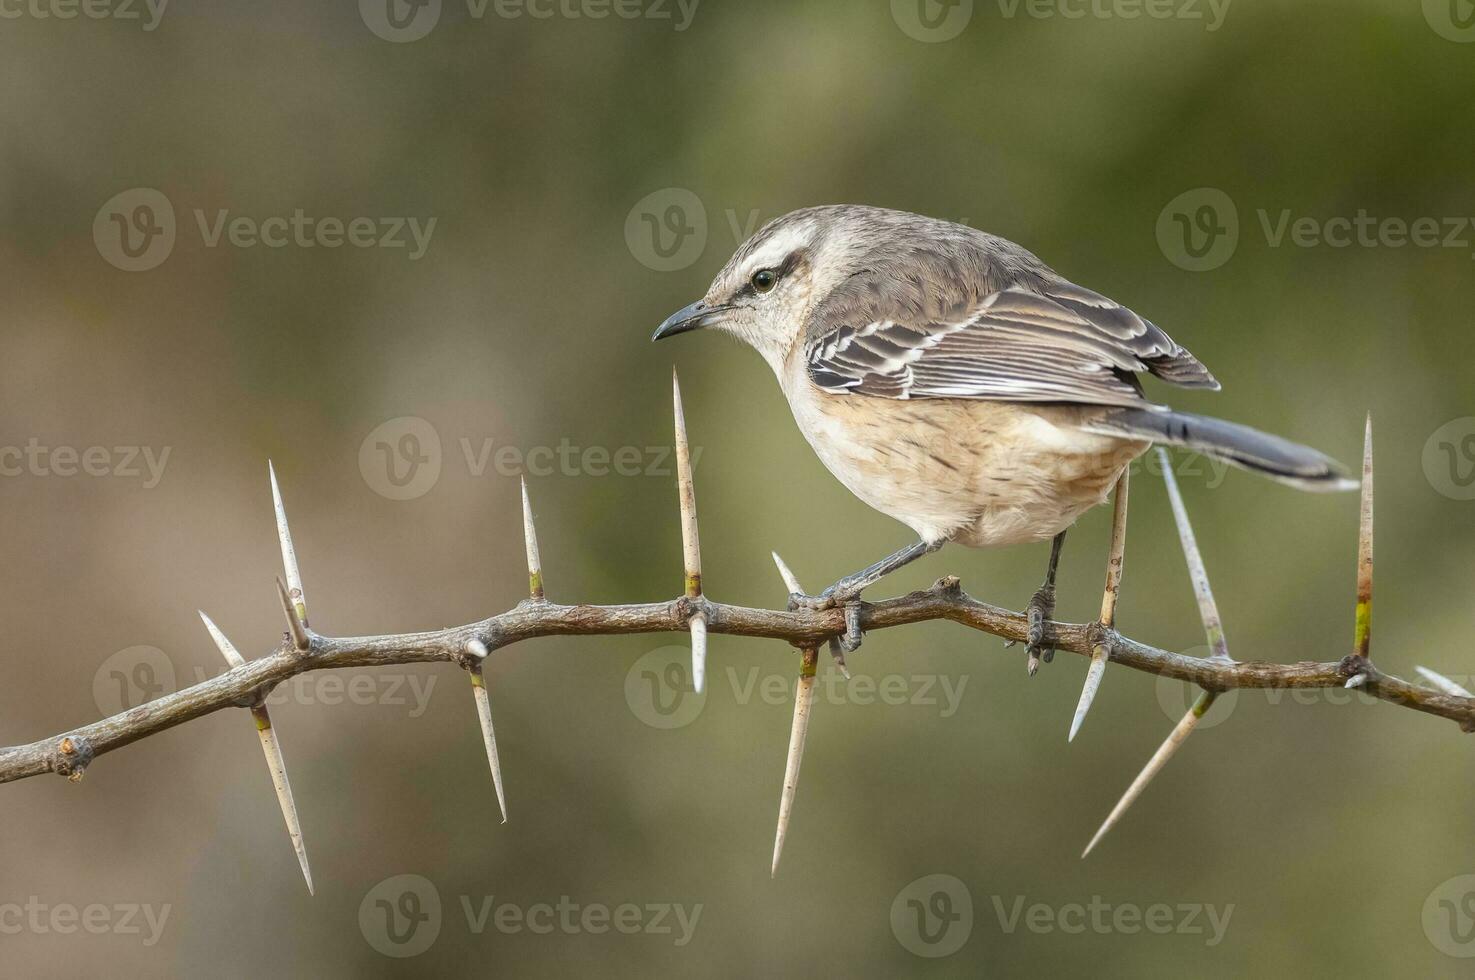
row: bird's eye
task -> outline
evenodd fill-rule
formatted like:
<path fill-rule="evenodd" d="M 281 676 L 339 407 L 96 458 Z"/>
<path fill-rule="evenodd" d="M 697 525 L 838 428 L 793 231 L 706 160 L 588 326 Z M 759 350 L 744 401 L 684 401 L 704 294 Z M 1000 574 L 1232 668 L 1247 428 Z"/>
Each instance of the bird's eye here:
<path fill-rule="evenodd" d="M 755 291 L 761 294 L 771 291 L 777 283 L 778 275 L 773 269 L 761 269 L 754 273 L 750 280 Z"/>

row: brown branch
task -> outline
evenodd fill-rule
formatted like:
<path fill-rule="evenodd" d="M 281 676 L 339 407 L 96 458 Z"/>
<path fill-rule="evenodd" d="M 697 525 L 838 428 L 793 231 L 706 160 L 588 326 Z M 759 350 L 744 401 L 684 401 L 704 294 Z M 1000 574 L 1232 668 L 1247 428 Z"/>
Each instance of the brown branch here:
<path fill-rule="evenodd" d="M 525 484 L 521 495 L 531 597 L 512 609 L 468 626 L 423 633 L 349 638 L 327 637 L 310 628 L 300 571 L 274 469 L 270 471 L 274 507 L 287 582 L 275 581 L 287 628 L 275 652 L 247 663 L 204 613 L 201 618 L 232 669 L 225 674 L 68 733 L 25 745 L 0 749 L 0 783 L 54 771 L 76 782 L 98 755 L 226 707 L 245 707 L 253 714 L 287 827 L 310 892 L 312 879 L 282 754 L 263 701 L 274 687 L 293 676 L 313 670 L 448 661 L 468 671 L 503 822 L 508 812 L 482 664 L 493 652 L 522 640 L 551 635 L 605 635 L 689 631 L 693 640 L 693 686 L 701 691 L 708 632 L 785 640 L 803 656 L 771 869 L 776 873 L 792 810 L 808 724 L 818 646 L 828 642 L 842 672 L 846 671 L 837 638 L 857 630 L 876 630 L 932 620 L 950 620 L 1013 642 L 1027 640 L 1031 625 L 1024 615 L 980 602 L 963 593 L 956 578 L 942 578 L 929 589 L 880 602 L 821 609 L 797 604 L 786 612 L 714 603 L 702 590 L 695 502 L 680 391 L 672 375 L 685 579 L 684 596 L 665 602 L 608 606 L 553 604 L 546 599 L 533 519 Z M 1368 659 L 1372 561 L 1372 468 L 1369 418 L 1360 542 L 1357 641 L 1353 654 L 1337 662 L 1284 664 L 1230 660 L 1206 572 L 1165 455 L 1164 474 L 1213 657 L 1204 659 L 1161 650 L 1121 636 L 1113 627 L 1125 542 L 1128 484 L 1124 473 L 1118 485 L 1101 622 L 1082 625 L 1045 623 L 1044 646 L 1090 657 L 1091 665 L 1070 733 L 1073 739 L 1090 705 L 1108 660 L 1142 672 L 1196 683 L 1205 692 L 1126 791 L 1085 851 L 1089 852 L 1167 762 L 1220 692 L 1241 688 L 1362 688 L 1379 699 L 1456 721 L 1464 731 L 1475 731 L 1475 697 L 1440 674 L 1418 668 L 1436 687 L 1421 687 L 1383 673 Z M 801 591 L 791 571 L 773 555 L 790 593 Z"/>
<path fill-rule="evenodd" d="M 687 632 L 693 615 L 704 614 L 711 633 L 779 639 L 799 648 L 813 647 L 845 632 L 844 610 L 770 610 L 716 603 L 704 597 L 684 597 L 662 602 L 606 606 L 525 602 L 506 612 L 469 625 L 431 632 L 367 637 L 334 638 L 307 631 L 309 649 L 303 654 L 286 638 L 273 653 L 218 676 L 111 717 L 31 744 L 0 749 L 0 783 L 50 772 L 73 775 L 94 758 L 161 731 L 224 708 L 251 706 L 288 678 L 314 670 L 444 661 L 463 664 L 468 642 L 480 640 L 493 652 L 521 641 L 544 636 Z M 1350 661 L 1313 663 L 1230 662 L 1182 655 L 1104 631 L 1097 624 L 1046 624 L 1048 644 L 1089 658 L 1096 645 L 1106 645 L 1111 662 L 1143 672 L 1191 682 L 1216 692 L 1238 688 L 1341 688 L 1349 677 Z M 962 592 L 956 579 L 944 578 L 929 589 L 862 606 L 862 627 L 877 630 L 936 620 L 952 621 L 1008 640 L 1025 641 L 1028 625 L 1024 615 L 979 601 Z M 1365 689 L 1376 698 L 1458 722 L 1465 731 L 1475 731 L 1475 699 L 1453 696 L 1373 670 Z"/>

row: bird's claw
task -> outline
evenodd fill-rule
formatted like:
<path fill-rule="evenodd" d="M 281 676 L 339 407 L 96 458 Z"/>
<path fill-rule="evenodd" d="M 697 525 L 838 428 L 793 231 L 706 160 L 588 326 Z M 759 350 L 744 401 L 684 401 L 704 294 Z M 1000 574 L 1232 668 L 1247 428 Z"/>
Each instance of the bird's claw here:
<path fill-rule="evenodd" d="M 1031 599 L 1026 608 L 1028 623 L 1027 646 L 1027 670 L 1030 676 L 1035 676 L 1041 662 L 1052 662 L 1055 650 L 1053 646 L 1045 646 L 1045 623 L 1053 617 L 1056 597 L 1055 590 L 1052 586 L 1047 585 L 1038 590 Z"/>
<path fill-rule="evenodd" d="M 844 654 L 853 652 L 861 647 L 863 640 L 863 631 L 861 627 L 861 602 L 859 595 L 831 587 L 818 596 L 812 596 L 801 593 L 793 593 L 789 596 L 788 607 L 790 611 L 806 610 L 823 611 L 839 607 L 843 608 L 845 615 L 846 632 L 835 639 L 831 646 L 831 651 L 844 672 Z"/>

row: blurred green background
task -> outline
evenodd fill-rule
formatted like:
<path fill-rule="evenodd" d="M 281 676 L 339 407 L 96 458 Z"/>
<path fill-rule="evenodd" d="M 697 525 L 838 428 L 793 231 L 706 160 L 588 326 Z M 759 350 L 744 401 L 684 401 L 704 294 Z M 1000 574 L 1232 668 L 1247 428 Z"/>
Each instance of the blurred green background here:
<path fill-rule="evenodd" d="M 718 600 L 781 604 L 771 547 L 814 589 L 907 542 L 909 531 L 852 499 L 815 460 L 760 359 L 710 335 L 647 343 L 664 315 L 698 296 L 752 224 L 815 202 L 867 202 L 962 220 L 1029 246 L 1060 271 L 1149 315 L 1214 368 L 1224 392 L 1153 394 L 1295 437 L 1355 462 L 1370 409 L 1379 450 L 1376 661 L 1404 677 L 1419 663 L 1469 678 L 1475 569 L 1471 84 L 1475 65 L 1467 1 L 1169 3 L 1170 18 L 1131 17 L 1132 3 L 703 2 L 541 6 L 172 2 L 157 20 L 141 4 L 98 19 L 38 0 L 0 0 L 0 534 L 7 560 L 0 575 L 0 743 L 26 743 L 222 669 L 194 610 L 205 608 L 249 656 L 267 652 L 281 633 L 266 458 L 281 474 L 316 628 L 340 635 L 427 629 L 478 619 L 523 597 L 517 473 L 530 474 L 550 597 L 560 601 L 653 601 L 681 591 L 680 542 L 669 462 L 671 364 L 679 366 L 695 445 L 706 584 Z M 684 636 L 548 639 L 500 650 L 488 666 L 512 821 L 499 827 L 467 682 L 453 665 L 308 677 L 273 700 L 318 885 L 306 895 L 245 713 L 221 712 L 102 758 L 77 786 L 48 776 L 0 788 L 0 955 L 8 976 L 780 975 L 1469 975 L 1475 862 L 1475 747 L 1450 723 L 1343 695 L 1242 693 L 1214 716 L 1087 862 L 1079 851 L 1191 696 L 1182 686 L 1114 668 L 1077 743 L 1064 739 L 1086 663 L 1065 654 L 1028 682 L 1021 651 L 952 625 L 876 632 L 851 662 L 862 682 L 821 689 L 783 867 L 768 879 L 796 658 L 779 642 L 713 637 L 706 700 L 655 713 L 638 693 L 686 656 Z M 1335 660 L 1351 650 L 1357 498 L 1302 495 L 1243 474 L 1183 473 L 1184 486 L 1237 658 Z M 1186 651 L 1204 642 L 1162 488 L 1149 474 L 1135 486 L 1120 623 L 1132 637 Z M 1040 581 L 1046 546 L 944 552 L 897 576 L 876 597 L 956 572 L 972 594 L 1018 609 Z M 241 244 L 297 212 L 318 219 L 436 219 L 425 248 Z M 1065 552 L 1059 617 L 1082 622 L 1097 611 L 1109 514 L 1085 517 Z M 1439 219 L 1441 244 L 1331 243 L 1313 233 L 1362 212 L 1378 220 Z M 581 909 L 640 905 L 640 932 L 528 928 L 560 899 Z M 440 901 L 434 921 L 387 926 L 405 892 Z M 1234 907 L 1221 937 L 1178 906 Z M 1071 908 L 1096 901 L 1126 917 L 1080 928 Z M 1155 904 L 1173 907 L 1168 935 L 1129 926 Z M 700 916 L 690 934 L 644 907 L 665 904 Z M 97 932 L 54 926 L 95 903 Z M 157 935 L 128 905 L 169 914 Z M 627 446 L 625 476 L 597 463 Z M 1283 215 L 1313 231 L 1276 238 Z"/>

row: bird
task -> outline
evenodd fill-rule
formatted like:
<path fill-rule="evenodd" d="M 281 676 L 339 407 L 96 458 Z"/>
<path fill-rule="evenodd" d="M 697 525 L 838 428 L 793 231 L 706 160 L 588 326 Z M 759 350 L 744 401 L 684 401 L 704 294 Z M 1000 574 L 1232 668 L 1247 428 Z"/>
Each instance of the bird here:
<path fill-rule="evenodd" d="M 1143 375 L 1186 389 L 1220 390 L 1207 366 L 1155 324 L 1102 294 L 1073 283 L 1014 242 L 965 225 L 908 212 L 863 205 L 827 205 L 798 209 L 768 222 L 738 247 L 702 297 L 664 320 L 653 341 L 701 329 L 724 332 L 753 347 L 771 367 L 803 435 L 831 474 L 864 503 L 912 528 L 918 540 L 813 596 L 791 596 L 791 604 L 847 609 L 847 651 L 860 644 L 860 593 L 886 575 L 952 542 L 977 549 L 1052 541 L 1045 582 L 1029 601 L 1029 672 L 1051 657 L 1043 625 L 1054 615 L 1056 574 L 1066 532 L 1083 513 L 1104 502 L 1128 466 L 1155 444 L 1188 448 L 1303 490 L 1338 491 L 1357 487 L 1334 460 L 1314 449 L 1232 422 L 1174 411 L 1147 397 Z"/>

